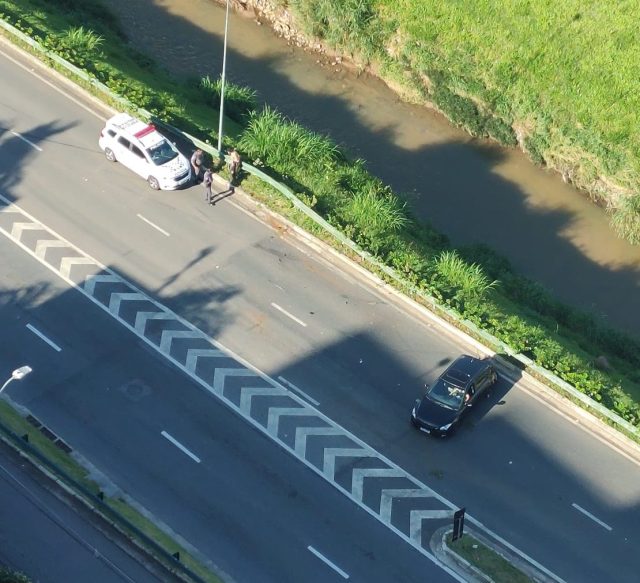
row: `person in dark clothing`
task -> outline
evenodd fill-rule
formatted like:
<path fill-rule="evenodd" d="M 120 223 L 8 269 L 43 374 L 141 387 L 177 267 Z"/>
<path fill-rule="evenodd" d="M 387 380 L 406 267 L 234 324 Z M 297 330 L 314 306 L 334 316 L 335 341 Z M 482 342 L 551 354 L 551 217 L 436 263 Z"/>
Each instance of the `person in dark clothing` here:
<path fill-rule="evenodd" d="M 194 177 L 194 181 L 197 183 L 201 180 L 201 176 L 203 159 L 203 151 L 200 149 L 196 149 L 193 153 L 190 160 L 193 172 Z"/>
<path fill-rule="evenodd" d="M 213 174 L 211 169 L 207 168 L 204 173 L 203 178 L 203 185 L 205 193 L 204 196 L 205 201 L 211 205 L 213 196 L 211 188 L 212 186 L 212 178 Z"/>

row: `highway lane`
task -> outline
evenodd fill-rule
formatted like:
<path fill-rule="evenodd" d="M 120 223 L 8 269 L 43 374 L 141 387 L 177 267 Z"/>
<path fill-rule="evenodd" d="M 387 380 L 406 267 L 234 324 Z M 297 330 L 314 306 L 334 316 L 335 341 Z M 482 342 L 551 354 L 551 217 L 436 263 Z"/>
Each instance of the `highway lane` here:
<path fill-rule="evenodd" d="M 11 397 L 38 417 L 110 479 L 103 486 L 104 491 L 130 496 L 236 581 L 308 582 L 342 580 L 335 566 L 355 580 L 370 581 L 448 581 L 454 580 L 293 458 L 247 424 L 78 293 L 69 289 L 36 261 L 24 259 L 22 251 L 0 239 L 4 276 L 1 289 L 0 320 L 5 324 L 0 346 L 0 368 L 9 370 L 12 362 L 28 361 L 35 371 L 24 380 L 7 388 Z M 37 329 L 43 336 L 34 335 L 31 328 Z M 309 550 L 311 546 L 323 559 Z"/>
<path fill-rule="evenodd" d="M 625 552 L 637 529 L 638 468 L 516 388 L 503 384 L 473 426 L 448 442 L 429 441 L 410 431 L 406 422 L 409 409 L 423 382 L 433 379 L 444 363 L 459 350 L 451 341 L 410 318 L 399 316 L 390 298 L 365 291 L 353 276 L 347 278 L 288 246 L 228 205 L 204 209 L 198 191 L 155 194 L 146 190 L 146 185 L 118 166 L 110 167 L 92 151 L 100 124 L 76 110 L 66 119 L 68 104 L 58 106 L 57 97 L 48 94 L 40 105 L 42 118 L 36 122 L 44 126 L 54 110 L 60 119 L 75 120 L 66 140 L 87 156 L 78 175 L 65 169 L 69 146 L 48 145 L 38 157 L 29 152 L 27 165 L 21 140 L 3 140 L 0 145 L 24 176 L 10 191 L 26 208 L 104 262 L 131 275 L 178 312 L 274 377 L 282 376 L 310 394 L 321 406 L 323 411 L 427 483 L 469 509 L 483 521 L 568 579 L 604 575 L 612 564 L 619 564 L 619 580 L 632 580 L 636 567 Z M 172 232 L 168 238 L 139 221 L 139 213 Z M 579 505 L 615 528 L 609 532 L 571 505 Z M 16 78 L 15 85 L 34 83 L 29 95 L 38 95 L 38 84 L 9 67 Z M 274 303 L 308 325 L 303 326 L 274 307 Z M 43 176 L 56 177 L 47 188 L 39 188 Z M 20 112 L 19 92 L 12 107 Z"/>
<path fill-rule="evenodd" d="M 165 583 L 179 580 L 144 556 L 127 540 L 73 499 L 54 483 L 42 476 L 41 472 L 16 454 L 14 450 L 0 442 L 0 560 L 0 564 L 24 573 L 33 581 L 51 582 L 74 581 L 91 581 L 95 583 Z"/>

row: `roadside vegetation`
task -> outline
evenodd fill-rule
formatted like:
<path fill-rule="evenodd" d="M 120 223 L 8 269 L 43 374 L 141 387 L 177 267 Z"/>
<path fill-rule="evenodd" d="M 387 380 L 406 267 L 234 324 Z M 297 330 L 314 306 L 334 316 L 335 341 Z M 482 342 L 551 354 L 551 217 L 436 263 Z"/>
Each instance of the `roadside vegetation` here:
<path fill-rule="evenodd" d="M 564 179 L 589 193 L 592 199 L 610 210 L 614 231 L 634 244 L 640 243 L 640 99 L 640 81 L 637 72 L 640 67 L 640 35 L 636 21 L 637 4 L 610 0 L 588 3 L 581 0 L 539 0 L 535 2 L 509 2 L 505 0 L 476 0 L 469 2 L 435 0 L 272 0 L 272 4 L 291 10 L 298 28 L 336 51 L 352 56 L 360 65 L 369 65 L 413 102 L 435 104 L 450 120 L 476 136 L 490 137 L 506 145 L 518 144 L 533 160 L 560 172 Z"/>
<path fill-rule="evenodd" d="M 453 543 L 451 535 L 447 535 L 447 544 L 450 550 L 457 554 L 486 576 L 494 583 L 533 583 L 533 579 L 529 577 L 504 558 L 469 534 L 465 534 Z"/>
<path fill-rule="evenodd" d="M 325 136 L 311 132 L 269 107 L 257 108 L 255 92 L 245 88 L 236 88 L 227 99 L 235 104 L 230 110 L 234 120 L 227 125 L 230 141 L 241 149 L 245 158 L 291 188 L 301 200 L 372 255 L 401 274 L 406 284 L 403 291 L 420 290 L 436 298 L 438 302 L 491 334 L 636 426 L 640 428 L 640 340 L 605 326 L 596 316 L 564 306 L 537 284 L 515 273 L 507 261 L 484 246 L 453 248 L 447 239 L 427 224 L 420 223 L 391 189 L 366 171 L 363 161 L 355 159 Z M 80 0 L 0 0 L 0 11 L 3 17 L 84 69 L 136 105 L 206 141 L 218 139 L 210 121 L 217 119 L 216 82 L 208 78 L 179 84 L 148 57 L 129 46 L 116 18 L 99 3 Z M 253 176 L 243 183 L 244 189 L 320 236 L 326 237 L 276 192 Z M 373 12 L 364 9 L 370 4 L 364 0 L 348 0 L 358 17 L 343 23 L 345 27 L 376 26 Z M 339 17 L 330 12 L 321 20 L 327 26 Z M 500 127 L 498 121 L 485 117 L 485 127 Z M 398 14 L 408 9 L 410 2 L 398 2 Z M 317 9 L 333 5 L 327 0 L 315 3 Z M 298 0 L 295 5 L 300 8 L 305 2 Z"/>

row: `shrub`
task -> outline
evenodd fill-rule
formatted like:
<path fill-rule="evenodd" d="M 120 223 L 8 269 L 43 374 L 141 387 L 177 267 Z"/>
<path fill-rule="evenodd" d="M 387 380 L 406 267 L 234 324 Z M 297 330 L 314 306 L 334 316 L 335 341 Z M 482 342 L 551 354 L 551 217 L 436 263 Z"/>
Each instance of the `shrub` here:
<path fill-rule="evenodd" d="M 256 109 L 257 105 L 257 92 L 247 87 L 237 85 L 226 80 L 225 85 L 225 114 L 237 121 L 241 121 L 252 111 Z M 219 110 L 221 103 L 222 82 L 221 79 L 212 80 L 208 75 L 200 79 L 197 86 L 204 98 L 205 103 Z"/>
<path fill-rule="evenodd" d="M 475 307 L 488 291 L 496 286 L 497 281 L 491 281 L 484 273 L 479 265 L 468 263 L 461 258 L 457 251 L 442 251 L 432 262 L 431 268 L 432 272 L 431 287 L 436 288 L 441 296 L 457 309 L 463 312 L 465 304 L 469 303 Z"/>
<path fill-rule="evenodd" d="M 279 172 L 283 173 L 290 172 L 299 176 L 314 174 L 324 174 L 338 156 L 338 148 L 329 138 L 308 130 L 296 123 L 292 122 L 280 113 L 266 106 L 262 111 L 250 113 L 247 127 L 240 138 L 239 145 L 252 158 L 259 158 Z"/>
<path fill-rule="evenodd" d="M 71 28 L 59 35 L 53 34 L 48 34 L 43 41 L 44 46 L 80 68 L 86 69 L 95 72 L 94 64 L 96 60 L 103 56 L 100 47 L 103 42 L 103 38 L 91 30 L 81 27 Z"/>
<path fill-rule="evenodd" d="M 371 241 L 384 238 L 388 234 L 398 231 L 406 225 L 408 221 L 405 212 L 406 203 L 402 203 L 387 189 L 382 189 L 371 186 L 356 193 L 346 204 L 344 215 L 345 219 L 354 225 L 358 232 Z"/>

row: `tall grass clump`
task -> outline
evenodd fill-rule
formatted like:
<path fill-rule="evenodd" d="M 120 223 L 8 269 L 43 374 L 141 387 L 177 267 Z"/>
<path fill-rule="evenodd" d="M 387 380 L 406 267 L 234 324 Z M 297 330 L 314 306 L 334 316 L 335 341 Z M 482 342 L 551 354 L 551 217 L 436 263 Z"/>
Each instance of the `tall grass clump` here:
<path fill-rule="evenodd" d="M 348 221 L 347 231 L 351 230 L 354 234 L 357 242 L 378 253 L 386 237 L 406 227 L 409 221 L 406 212 L 406 203 L 402 202 L 386 187 L 369 185 L 369 187 L 355 192 L 353 196 L 347 200 L 341 214 L 343 219 Z"/>
<path fill-rule="evenodd" d="M 611 220 L 613 228 L 619 236 L 626 239 L 633 244 L 640 244 L 640 194 L 622 198 L 618 207 L 613 210 Z"/>
<path fill-rule="evenodd" d="M 259 159 L 280 173 L 294 176 L 298 178 L 325 173 L 339 157 L 339 149 L 329 138 L 308 130 L 302 126 L 287 119 L 283 114 L 266 106 L 263 110 L 250 113 L 248 124 L 239 141 L 239 145 L 252 159 Z"/>
<path fill-rule="evenodd" d="M 44 45 L 50 50 L 54 51 L 63 58 L 71 62 L 78 67 L 87 69 L 93 72 L 95 71 L 95 62 L 102 57 L 100 48 L 104 41 L 103 37 L 97 34 L 92 30 L 80 26 L 70 28 L 61 34 L 48 34 L 44 40 Z"/>
<path fill-rule="evenodd" d="M 245 116 L 257 108 L 257 92 L 249 87 L 237 85 L 226 80 L 225 85 L 225 114 L 237 121 L 241 122 Z M 200 79 L 197 86 L 204 98 L 205 102 L 212 107 L 220 110 L 222 87 L 222 83 L 221 79 L 211 79 L 208 75 Z"/>
<path fill-rule="evenodd" d="M 466 303 L 477 303 L 485 297 L 488 291 L 495 288 L 498 280 L 491 280 L 484 272 L 481 266 L 475 263 L 468 263 L 454 249 L 441 252 L 433 261 L 431 285 L 443 299 L 459 310 L 464 310 Z"/>

